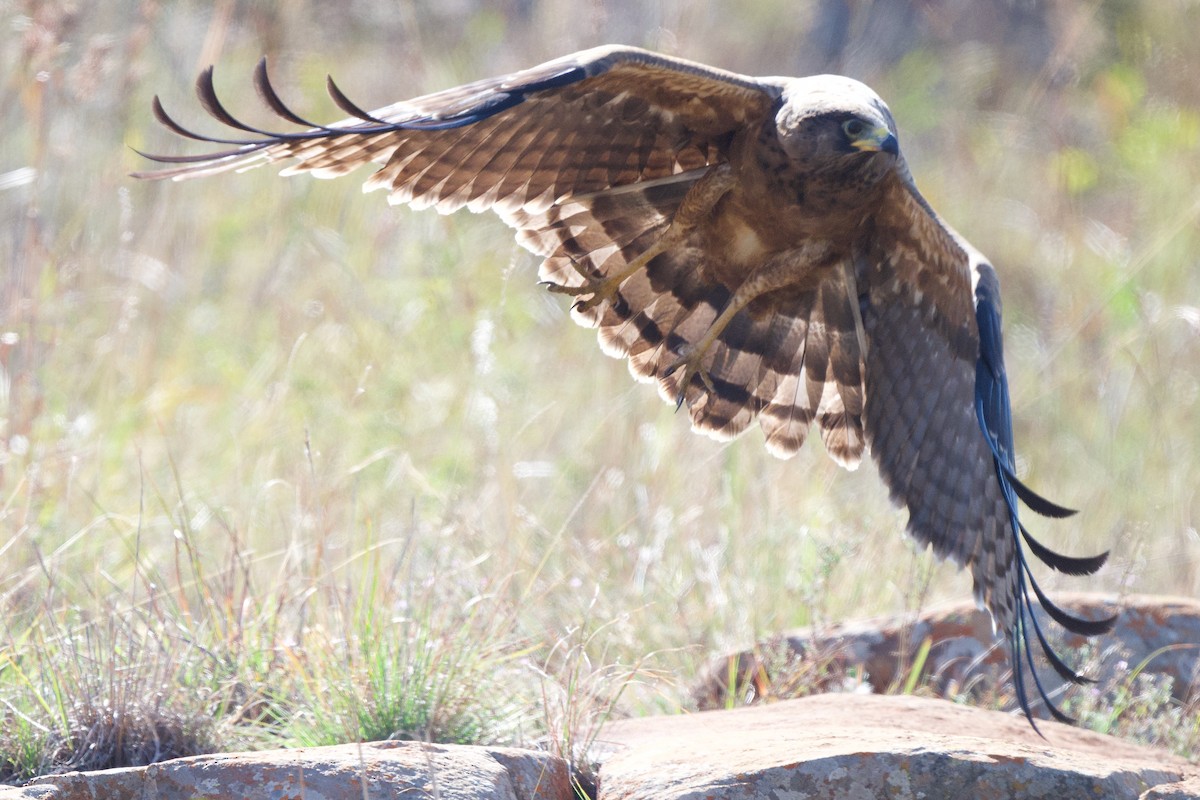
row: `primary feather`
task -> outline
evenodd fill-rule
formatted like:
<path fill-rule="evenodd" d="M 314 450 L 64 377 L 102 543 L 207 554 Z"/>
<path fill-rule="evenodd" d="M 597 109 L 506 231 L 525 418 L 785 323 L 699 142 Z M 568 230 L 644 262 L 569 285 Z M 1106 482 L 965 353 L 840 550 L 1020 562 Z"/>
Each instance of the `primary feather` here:
<path fill-rule="evenodd" d="M 1085 681 L 1055 654 L 1034 612 L 1035 602 L 1067 630 L 1090 637 L 1108 631 L 1114 620 L 1080 620 L 1051 603 L 1030 573 L 1025 548 L 1052 568 L 1075 576 L 1095 573 L 1107 556 L 1065 557 L 1033 539 L 1019 518 L 1019 503 L 1049 518 L 1073 513 L 1035 494 L 1016 479 L 1011 416 L 1002 350 L 998 280 L 992 266 L 929 207 L 910 178 L 887 106 L 868 87 L 845 77 L 753 78 L 633 48 L 610 46 L 576 53 L 511 75 L 482 80 L 366 113 L 329 81 L 330 95 L 350 118 L 327 126 L 310 123 L 284 105 L 260 63 L 254 82 L 267 107 L 304 130 L 279 134 L 244 124 L 222 107 L 206 70 L 196 86 L 208 114 L 248 138 L 209 138 L 182 127 L 154 100 L 154 113 L 172 132 L 231 147 L 200 156 L 148 156 L 171 166 L 138 177 L 182 179 L 281 162 L 285 173 L 337 177 L 369 162 L 379 166 L 364 188 L 386 191 L 389 201 L 442 212 L 494 210 L 515 229 L 519 243 L 543 258 L 539 276 L 552 290 L 575 296 L 574 319 L 597 330 L 603 352 L 627 360 L 634 378 L 656 383 L 665 400 L 687 405 L 693 428 L 722 440 L 738 436 L 757 420 L 773 455 L 791 457 L 816 424 L 830 457 L 852 469 L 869 448 L 894 501 L 909 509 L 908 533 L 972 571 L 976 596 L 1008 639 L 1017 703 L 1034 724 L 1025 671 L 1050 715 L 1065 720 L 1033 666 L 1036 648 L 1064 681 Z"/>

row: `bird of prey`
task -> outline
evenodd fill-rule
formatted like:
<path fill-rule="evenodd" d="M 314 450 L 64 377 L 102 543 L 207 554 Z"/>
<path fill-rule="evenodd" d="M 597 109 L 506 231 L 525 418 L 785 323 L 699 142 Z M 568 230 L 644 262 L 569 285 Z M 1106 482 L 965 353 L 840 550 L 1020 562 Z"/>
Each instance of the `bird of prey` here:
<path fill-rule="evenodd" d="M 1082 620 L 1052 604 L 1029 572 L 1028 552 L 1065 574 L 1088 575 L 1100 569 L 1108 553 L 1083 558 L 1060 555 L 1033 538 L 1018 517 L 1019 502 L 1047 517 L 1074 513 L 1035 494 L 1017 479 L 1002 341 L 999 283 L 993 266 L 935 213 L 916 188 L 898 144 L 895 122 L 887 106 L 870 88 L 846 76 L 750 77 L 630 47 L 606 46 L 575 53 L 514 74 L 487 79 L 365 112 L 329 81 L 328 92 L 349 119 L 323 126 L 303 119 L 280 100 L 261 61 L 254 82 L 265 105 L 301 130 L 272 133 L 231 116 L 214 93 L 211 67 L 200 75 L 196 90 L 205 111 L 246 138 L 219 138 L 192 133 L 169 116 L 155 97 L 154 115 L 175 134 L 231 147 L 202 155 L 148 157 L 171 166 L 138 177 L 183 179 L 280 162 L 284 173 L 338 177 L 370 162 L 379 165 L 363 188 L 386 190 L 390 203 L 449 212 L 492 210 L 514 229 L 519 243 L 542 258 L 539 277 L 549 290 L 570 296 L 574 320 L 597 330 L 602 351 L 627 361 L 634 378 L 655 383 L 665 400 L 687 408 L 693 428 L 721 440 L 736 437 L 758 420 L 769 452 L 784 458 L 796 454 L 814 423 L 831 458 L 851 470 L 869 450 L 894 501 L 908 508 L 908 534 L 971 571 L 976 598 L 1006 637 L 1015 693 L 1029 722 L 1038 699 L 1055 718 L 1071 721 L 1052 701 L 1034 665 L 1034 640 L 1059 676 L 1074 683 L 1087 681 L 1056 656 L 1034 612 L 1035 600 L 1066 630 L 1090 637 L 1108 631 L 1116 619 Z M 1037 693 L 1032 700 L 1023 676 L 1027 666 Z"/>

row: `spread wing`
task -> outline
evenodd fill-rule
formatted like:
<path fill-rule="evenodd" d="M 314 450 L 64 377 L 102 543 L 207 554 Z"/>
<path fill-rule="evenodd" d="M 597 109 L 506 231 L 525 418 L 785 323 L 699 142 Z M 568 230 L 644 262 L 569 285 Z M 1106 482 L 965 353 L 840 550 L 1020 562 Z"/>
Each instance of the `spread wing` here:
<path fill-rule="evenodd" d="M 780 81 L 745 76 L 632 48 L 607 46 L 577 53 L 507 76 L 483 80 L 365 113 L 329 82 L 329 93 L 352 118 L 323 127 L 299 117 L 278 98 L 260 61 L 254 81 L 262 101 L 279 116 L 308 130 L 280 134 L 248 126 L 225 109 L 214 92 L 211 68 L 200 75 L 196 89 L 202 105 L 218 122 L 251 135 L 242 141 L 195 134 L 170 117 L 155 98 L 154 113 L 167 128 L 187 138 L 233 145 L 231 149 L 195 156 L 146 156 L 173 166 L 136 177 L 184 179 L 282 162 L 284 173 L 336 177 L 368 163 L 383 165 L 364 186 L 387 191 L 391 202 L 452 212 L 464 206 L 476 212 L 491 208 L 518 231 L 518 242 L 544 258 L 539 277 L 551 286 L 573 288 L 620 271 L 667 229 L 687 192 L 712 166 L 725 162 L 732 138 L 772 112 L 783 91 Z M 733 438 L 758 418 L 772 453 L 787 457 L 797 452 L 815 421 L 831 455 L 845 466 L 856 467 L 864 445 L 861 427 L 861 366 L 847 288 L 836 281 L 781 303 L 768 316 L 740 313 L 707 352 L 705 367 L 712 387 L 696 380 L 684 387 L 669 367 L 702 336 L 730 299 L 730 289 L 706 276 L 704 247 L 693 241 L 662 255 L 624 282 L 616 296 L 574 316 L 579 323 L 597 328 L 603 350 L 614 357 L 626 357 L 636 379 L 656 382 L 668 402 L 685 398 L 694 428 L 719 439 Z"/>
<path fill-rule="evenodd" d="M 181 179 L 287 161 L 286 174 L 308 172 L 320 177 L 337 177 L 369 162 L 385 165 L 367 181 L 367 189 L 387 189 L 391 201 L 452 212 L 458 208 L 541 211 L 566 196 L 598 192 L 624 184 L 666 177 L 721 161 L 734 132 L 764 115 L 782 92 L 778 84 L 632 48 L 609 46 L 576 53 L 511 75 L 483 80 L 396 104 L 368 113 L 351 103 L 330 80 L 331 97 L 351 118 L 325 127 L 300 118 L 280 100 L 269 82 L 264 61 L 256 70 L 255 83 L 263 102 L 282 118 L 308 129 L 291 133 L 270 132 L 245 124 L 231 115 L 215 96 L 211 67 L 197 81 L 197 94 L 208 113 L 226 125 L 251 135 L 244 139 L 225 139 L 192 133 L 166 114 L 157 98 L 153 107 L 161 123 L 179 135 L 235 147 L 197 156 L 146 156 L 174 166 L 136 176 Z"/>
<path fill-rule="evenodd" d="M 201 136 L 178 124 L 154 101 L 159 121 L 182 136 L 231 145 L 231 149 L 198 156 L 150 156 L 172 166 L 140 177 L 181 179 L 284 161 L 285 171 L 334 178 L 369 162 L 382 165 L 365 186 L 387 191 L 392 202 L 450 211 L 492 209 L 517 230 L 520 243 L 542 257 L 541 278 L 562 291 L 577 289 L 617 276 L 613 295 L 575 308 L 578 321 L 597 328 L 604 351 L 627 360 L 636 378 L 656 381 L 666 400 L 686 399 L 694 428 L 727 439 L 759 420 L 772 453 L 794 454 L 816 421 L 830 455 L 851 468 L 869 443 L 894 500 L 908 507 L 912 536 L 971 569 L 978 598 L 1008 637 L 1019 705 L 1032 714 L 1021 673 L 1028 664 L 1039 696 L 1058 718 L 1031 660 L 1034 637 L 1053 668 L 1066 680 L 1084 681 L 1054 654 L 1033 611 L 1035 597 L 1050 616 L 1070 631 L 1093 636 L 1112 625 L 1070 617 L 1047 600 L 1029 572 L 1024 546 L 1053 568 L 1073 574 L 1094 573 L 1106 557 L 1075 559 L 1056 554 L 1028 535 L 1018 517 L 1018 501 L 1049 517 L 1070 513 L 1029 492 L 1014 476 L 1011 422 L 1001 348 L 999 292 L 992 267 L 937 219 L 902 172 L 888 180 L 879 213 L 864 221 L 851 263 L 820 271 L 820 285 L 791 287 L 766 311 L 738 310 L 703 354 L 703 374 L 683 385 L 674 365 L 712 330 L 736 289 L 711 276 L 704 237 L 688 237 L 639 266 L 636 261 L 671 228 L 686 200 L 726 164 L 734 139 L 773 112 L 783 93 L 781 81 L 751 78 L 631 48 L 607 47 L 577 53 L 509 76 L 481 81 L 366 113 L 330 84 L 330 95 L 352 118 L 326 127 L 308 122 L 283 105 L 260 63 L 255 85 L 268 108 L 305 130 L 273 134 L 233 118 L 215 97 L 210 69 L 196 87 L 207 112 L 226 125 L 250 135 L 242 140 Z"/>
<path fill-rule="evenodd" d="M 1042 515 L 1059 518 L 1074 513 L 1037 496 L 1015 478 L 1011 418 L 1001 342 L 999 288 L 994 269 L 968 244 L 943 224 L 910 184 L 898 178 L 892 182 L 859 267 L 867 273 L 862 318 L 869 345 L 866 370 L 865 435 L 893 500 L 909 509 L 908 531 L 914 538 L 971 570 L 976 596 L 1008 639 L 1018 703 L 1033 722 L 1023 674 L 1027 665 L 1039 696 L 1054 717 L 1069 722 L 1051 701 L 1034 666 L 1032 645 L 1035 638 L 1050 665 L 1065 681 L 1086 682 L 1055 654 L 1034 611 L 1034 597 L 1052 619 L 1071 632 L 1089 636 L 1109 631 L 1115 619 L 1092 621 L 1072 617 L 1049 601 L 1030 572 L 1023 543 L 1051 568 L 1078 576 L 1096 572 L 1108 555 L 1073 559 L 1050 550 L 1030 535 L 1018 517 L 1018 500 Z"/>
<path fill-rule="evenodd" d="M 814 421 L 829 455 L 847 468 L 856 468 L 865 444 L 862 429 L 861 355 L 845 277 L 837 271 L 814 289 L 794 292 L 763 314 L 740 313 L 725 327 L 705 358 L 709 386 L 698 379 L 682 386 L 671 365 L 708 331 L 731 297 L 731 290 L 705 276 L 705 250 L 697 243 L 687 243 L 655 257 L 646 268 L 624 280 L 614 298 L 586 311 L 577 308 L 572 312 L 579 323 L 597 329 L 601 348 L 610 356 L 627 358 L 631 374 L 640 381 L 655 381 L 665 402 L 686 401 L 694 429 L 722 441 L 742 434 L 757 418 L 770 452 L 788 458 L 800 450 Z M 619 190 L 570 199 L 536 214 L 520 211 L 506 215 L 524 246 L 545 258 L 538 273 L 541 280 L 554 286 L 578 287 L 589 274 L 605 276 L 618 272 L 666 230 L 686 194 L 703 169 Z"/>

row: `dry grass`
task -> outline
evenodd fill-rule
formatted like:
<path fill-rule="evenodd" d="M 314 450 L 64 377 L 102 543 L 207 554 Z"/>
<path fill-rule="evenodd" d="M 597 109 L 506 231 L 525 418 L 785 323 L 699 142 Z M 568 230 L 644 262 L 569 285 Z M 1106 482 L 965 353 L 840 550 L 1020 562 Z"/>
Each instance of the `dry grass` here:
<path fill-rule="evenodd" d="M 926 554 L 914 555 L 872 469 L 842 474 L 813 446 L 788 464 L 770 460 L 754 433 L 729 446 L 705 441 L 568 322 L 563 302 L 534 290 L 532 262 L 494 219 L 390 211 L 354 181 L 280 180 L 267 171 L 185 184 L 135 184 L 125 174 L 142 166 L 128 148 L 177 148 L 151 124 L 149 96 L 196 120 L 187 88 L 200 67 L 218 61 L 217 87 L 238 111 L 255 107 L 247 76 L 265 51 L 286 96 L 314 117 L 334 116 L 321 91 L 325 71 L 366 107 L 610 40 L 655 47 L 755 74 L 802 74 L 823 66 L 809 34 L 818 3 L 753 3 L 731 25 L 714 9 L 672 4 L 606 13 L 601 5 L 527 5 L 528 16 L 462 7 L 449 19 L 404 5 L 81 4 L 0 2 L 0 125 L 5 131 L 0 172 L 0 532 L 0 776 L 10 780 L 61 767 L 133 763 L 184 751 L 391 734 L 453 740 L 553 740 L 570 752 L 604 714 L 677 709 L 686 682 L 711 653 L 793 625 L 904 609 L 925 599 Z M 1200 23 L 1194 4 L 1047 4 L 1045 24 L 1004 39 L 988 33 L 992 11 L 917 15 L 895 28 L 857 18 L 838 69 L 868 80 L 891 102 L 915 176 L 934 206 L 995 261 L 1004 280 L 1008 353 L 1022 469 L 1035 487 L 1084 513 L 1037 531 L 1069 553 L 1114 547 L 1113 565 L 1090 585 L 1100 590 L 1196 594 L 1200 587 L 1200 414 L 1195 413 L 1200 386 L 1200 60 L 1190 36 Z M 929 576 L 929 600 L 967 594 L 967 577 L 940 566 Z M 413 712 L 399 686 L 418 687 L 430 701 Z"/>

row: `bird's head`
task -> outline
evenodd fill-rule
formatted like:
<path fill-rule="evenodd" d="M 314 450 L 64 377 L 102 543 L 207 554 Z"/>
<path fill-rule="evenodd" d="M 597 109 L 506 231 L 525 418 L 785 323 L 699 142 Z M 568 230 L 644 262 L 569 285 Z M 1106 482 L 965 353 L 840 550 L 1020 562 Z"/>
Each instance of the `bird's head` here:
<path fill-rule="evenodd" d="M 782 147 L 798 168 L 815 173 L 836 172 L 855 172 L 870 182 L 877 180 L 894 166 L 900 155 L 894 119 L 883 100 L 867 86 L 851 78 L 833 75 L 820 75 L 790 80 L 775 118 L 777 133 Z"/>

